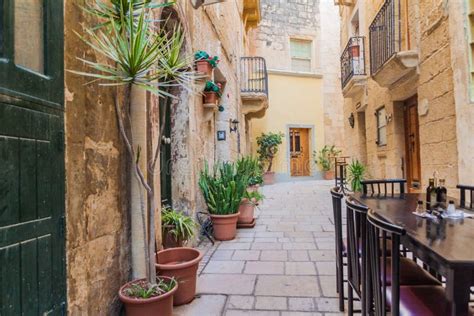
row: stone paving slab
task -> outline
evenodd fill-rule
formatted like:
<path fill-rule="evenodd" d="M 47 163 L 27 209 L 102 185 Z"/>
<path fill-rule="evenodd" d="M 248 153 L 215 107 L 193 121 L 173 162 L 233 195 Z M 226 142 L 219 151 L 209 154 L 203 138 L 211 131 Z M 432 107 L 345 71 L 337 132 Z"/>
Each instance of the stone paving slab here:
<path fill-rule="evenodd" d="M 175 308 L 175 315 L 182 316 L 204 315 L 209 316 L 313 316 L 345 315 L 338 311 L 338 303 L 335 285 L 335 272 L 334 231 L 331 202 L 329 191 L 332 181 L 303 181 L 274 184 L 261 189 L 266 198 L 257 211 L 257 224 L 254 228 L 238 230 L 237 238 L 231 241 L 214 243 L 204 242 L 199 247 L 205 254 L 200 266 L 197 291 L 199 296 L 190 304 Z"/>

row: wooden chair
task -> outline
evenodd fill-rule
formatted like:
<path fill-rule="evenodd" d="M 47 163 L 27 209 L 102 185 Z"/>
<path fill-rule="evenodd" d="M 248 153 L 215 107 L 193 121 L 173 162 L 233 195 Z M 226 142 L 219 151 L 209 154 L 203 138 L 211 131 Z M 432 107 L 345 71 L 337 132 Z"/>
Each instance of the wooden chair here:
<path fill-rule="evenodd" d="M 406 179 L 380 179 L 376 180 L 366 180 L 360 181 L 363 187 L 363 191 L 364 195 L 382 195 L 386 196 L 390 195 L 393 196 L 396 192 L 396 188 L 398 185 L 398 193 L 402 194 L 406 192 L 405 189 Z"/>
<path fill-rule="evenodd" d="M 379 316 L 388 315 L 399 316 L 402 309 L 404 315 L 450 315 L 450 307 L 443 287 L 439 282 L 411 260 L 400 255 L 400 238 L 407 233 L 403 228 L 387 222 L 380 218 L 372 209 L 367 212 L 367 221 L 368 257 L 367 268 L 369 272 L 367 280 L 369 313 Z M 388 244 L 391 248 L 391 256 L 386 256 Z"/>
<path fill-rule="evenodd" d="M 353 316 L 354 310 L 354 292 L 360 298 L 362 315 L 366 315 L 367 306 L 366 282 L 367 276 L 366 264 L 367 260 L 366 215 L 368 210 L 366 206 L 360 204 L 351 197 L 346 197 L 347 235 L 347 244 L 348 278 L 347 282 L 348 286 L 348 314 Z"/>
<path fill-rule="evenodd" d="M 460 206 L 464 208 L 468 208 L 473 209 L 473 205 L 474 193 L 473 195 L 474 190 L 474 186 L 464 185 L 459 184 L 458 186 L 457 184 L 457 188 L 460 189 Z M 466 190 L 469 195 L 469 207 L 466 206 Z"/>
<path fill-rule="evenodd" d="M 345 247 L 343 242 L 342 225 L 342 207 L 343 191 L 341 187 L 334 187 L 330 190 L 332 198 L 333 212 L 335 231 L 335 235 L 336 263 L 336 286 L 337 292 L 339 296 L 339 310 L 344 312 L 344 276 L 343 267 L 344 265 L 343 258 L 345 255 Z"/>

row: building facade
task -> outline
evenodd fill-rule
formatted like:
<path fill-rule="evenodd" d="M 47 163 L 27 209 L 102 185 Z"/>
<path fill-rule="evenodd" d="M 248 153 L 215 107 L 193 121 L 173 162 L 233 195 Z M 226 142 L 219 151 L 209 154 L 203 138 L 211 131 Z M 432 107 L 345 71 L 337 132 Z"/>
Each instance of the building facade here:
<path fill-rule="evenodd" d="M 275 159 L 273 171 L 275 171 L 278 180 L 288 180 L 294 177 L 321 177 L 321 171 L 314 161 L 314 152 L 321 149 L 324 145 L 334 145 L 340 148 L 344 147 L 343 134 L 343 103 L 339 81 L 338 42 L 339 26 L 337 9 L 331 1 L 276 1 L 264 0 L 262 4 L 262 19 L 260 25 L 253 32 L 255 47 L 254 53 L 266 59 L 269 76 L 269 107 L 265 116 L 251 121 L 252 151 L 257 151 L 256 137 L 267 132 L 280 132 L 284 134 L 283 143 Z"/>
<path fill-rule="evenodd" d="M 469 71 L 472 67 L 471 18 L 472 2 L 466 1 L 387 0 L 383 1 L 338 1 L 341 19 L 341 84 L 344 96 L 344 114 L 347 155 L 360 160 L 368 166 L 368 178 L 406 178 L 410 190 L 423 190 L 428 184 L 428 179 L 435 175 L 439 178 L 446 178 L 448 189 L 453 190 L 457 184 L 472 184 L 474 168 L 473 141 L 468 135 L 472 134 L 473 126 L 467 122 L 473 119 L 472 96 L 472 79 Z"/>
<path fill-rule="evenodd" d="M 98 22 L 78 8 L 77 1 L 66 0 L 59 5 L 35 1 L 26 6 L 19 2 L 9 2 L 0 8 L 1 21 L 14 22 L 15 27 L 0 27 L 0 183 L 0 236 L 9 236 L 0 242 L 0 281 L 9 287 L 0 287 L 2 302 L 0 314 L 27 314 L 30 309 L 42 313 L 67 311 L 70 315 L 115 315 L 119 313 L 118 290 L 131 276 L 134 249 L 129 245 L 133 234 L 130 193 L 133 189 L 133 180 L 127 170 L 129 159 L 118 130 L 114 107 L 113 89 L 106 88 L 65 70 L 87 71 L 86 67 L 77 57 L 95 60 L 102 59 L 73 32 L 83 33 L 83 26 L 93 26 Z M 204 105 L 201 93 L 205 82 L 201 79 L 195 81 L 191 91 L 177 90 L 172 92 L 177 96 L 165 120 L 169 123 L 164 140 L 153 139 L 159 122 L 159 100 L 143 92 L 135 98 L 146 105 L 144 114 L 152 124 L 144 130 L 146 157 L 156 145 L 162 146 L 161 173 L 155 180 L 163 202 L 191 214 L 206 209 L 197 184 L 200 171 L 206 161 L 212 164 L 220 160 L 232 160 L 248 152 L 246 115 L 260 109 L 260 116 L 265 113 L 266 93 L 247 95 L 242 92 L 241 59 L 250 56 L 248 31 L 259 22 L 259 2 L 255 0 L 221 2 L 195 9 L 190 1 L 179 1 L 172 7 L 155 12 L 157 17 L 180 25 L 185 33 L 184 54 L 191 56 L 198 50 L 203 50 L 214 56 L 219 56 L 220 62 L 211 79 L 224 85 L 220 104 Z M 160 242 L 159 208 L 157 209 L 157 238 Z M 22 299 L 20 295 L 39 298 L 33 301 Z M 217 132 L 225 133 L 225 137 L 218 141 Z M 27 276 L 28 282 L 20 280 L 20 275 Z"/>

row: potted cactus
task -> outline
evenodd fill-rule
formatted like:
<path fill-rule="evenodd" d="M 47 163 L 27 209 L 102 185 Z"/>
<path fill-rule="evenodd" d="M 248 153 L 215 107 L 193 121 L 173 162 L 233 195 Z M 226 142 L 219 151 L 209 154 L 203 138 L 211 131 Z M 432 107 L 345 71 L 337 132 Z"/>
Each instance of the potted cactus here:
<path fill-rule="evenodd" d="M 211 77 L 213 68 L 216 68 L 219 62 L 219 58 L 217 56 L 211 57 L 207 52 L 200 50 L 201 51 L 197 51 L 194 55 L 196 65 L 196 69 L 198 73 L 202 73 L 209 77 Z"/>
<path fill-rule="evenodd" d="M 262 135 L 257 138 L 258 151 L 260 161 L 262 165 L 266 165 L 267 169 L 263 176 L 264 184 L 273 184 L 275 180 L 275 176 L 272 170 L 273 160 L 278 151 L 279 147 L 282 143 L 282 138 L 285 136 L 281 133 L 274 133 L 270 132 L 268 133 L 262 133 Z"/>
<path fill-rule="evenodd" d="M 220 99 L 221 93 L 221 85 L 220 83 L 216 83 L 212 81 L 207 81 L 204 90 L 203 103 L 206 104 L 217 104 L 219 97 Z"/>
<path fill-rule="evenodd" d="M 199 184 L 209 211 L 211 219 L 213 224 L 214 238 L 218 240 L 231 240 L 235 238 L 236 232 L 236 227 L 239 214 L 238 210 L 243 196 L 248 184 L 248 178 L 237 174 L 237 169 L 234 163 L 223 162 L 214 166 L 213 170 L 209 170 L 207 162 L 200 175 Z"/>

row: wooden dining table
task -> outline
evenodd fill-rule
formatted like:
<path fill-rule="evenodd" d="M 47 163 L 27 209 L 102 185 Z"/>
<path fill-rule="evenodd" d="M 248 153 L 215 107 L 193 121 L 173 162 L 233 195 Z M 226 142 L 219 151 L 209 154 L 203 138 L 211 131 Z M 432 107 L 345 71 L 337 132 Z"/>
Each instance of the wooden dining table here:
<path fill-rule="evenodd" d="M 414 215 L 418 200 L 425 200 L 425 194 L 410 193 L 386 196 L 382 195 L 365 195 L 361 193 L 356 193 L 352 195 L 355 200 L 371 209 L 388 222 L 401 226 L 406 230 L 406 235 L 402 236 L 401 241 L 406 248 L 413 252 L 414 256 L 418 258 L 446 279 L 446 292 L 451 305 L 452 315 L 463 316 L 468 314 L 470 294 L 470 287 L 474 285 L 474 219 L 466 217 L 462 219 L 434 219 L 424 218 Z M 451 201 L 457 199 L 447 198 Z M 470 213 L 468 209 L 465 213 Z"/>

